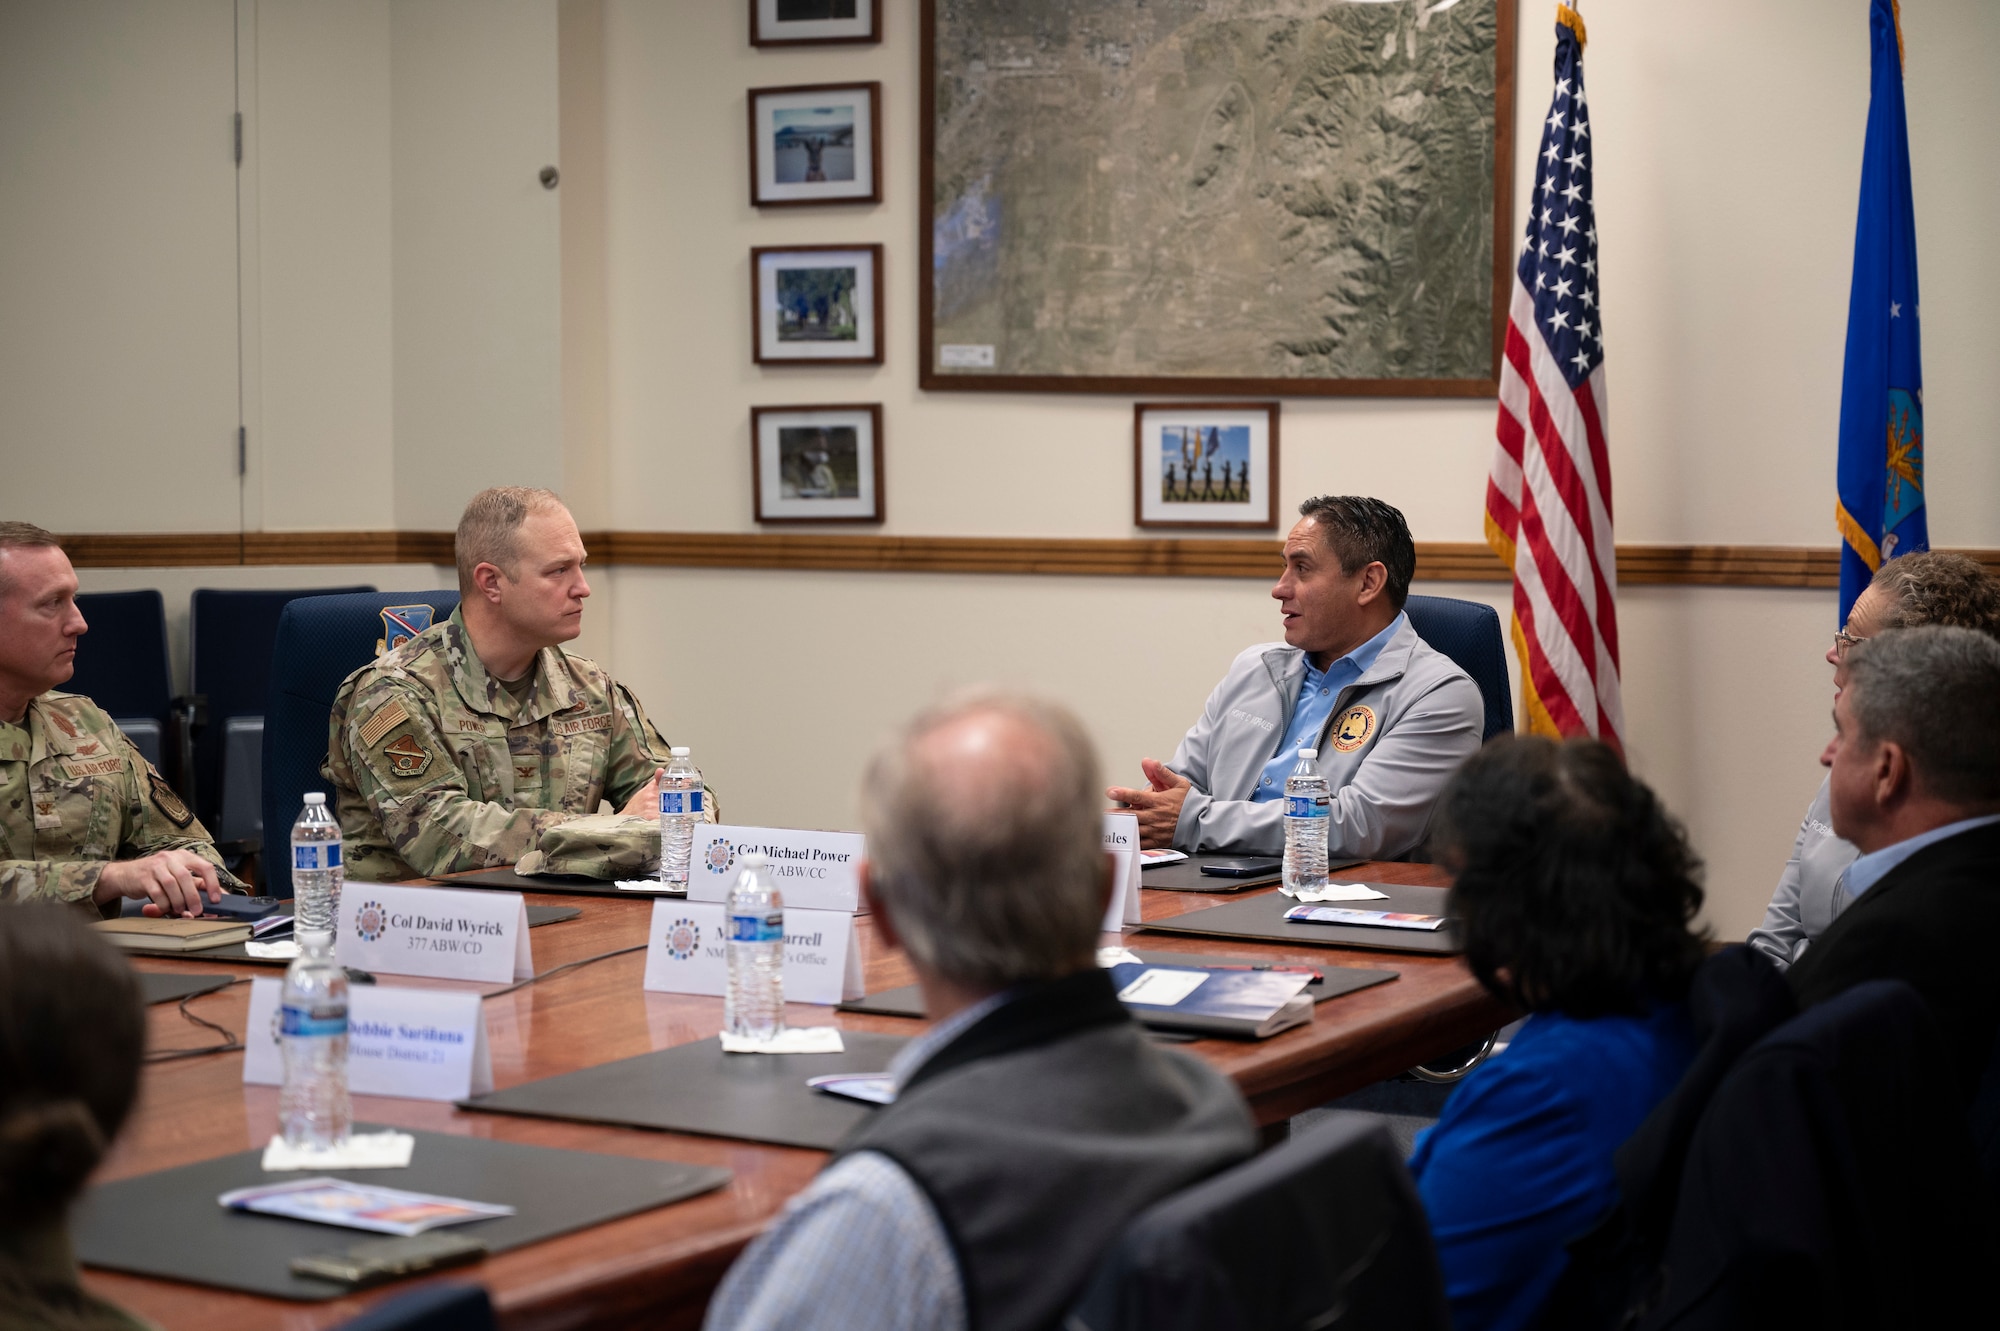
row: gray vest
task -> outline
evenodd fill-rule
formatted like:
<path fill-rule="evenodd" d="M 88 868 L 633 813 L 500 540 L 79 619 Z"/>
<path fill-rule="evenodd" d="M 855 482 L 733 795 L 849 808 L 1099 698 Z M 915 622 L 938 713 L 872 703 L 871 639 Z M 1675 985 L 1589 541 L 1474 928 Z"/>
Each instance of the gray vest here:
<path fill-rule="evenodd" d="M 1152 1046 L 1126 1012 L 1103 971 L 1095 968 L 1031 987 L 975 1024 L 922 1065 L 895 1102 L 851 1134 L 839 1154 L 869 1149 L 890 1157 L 912 1177 L 932 1201 L 954 1246 L 971 1331 L 1029 1331 L 1054 1325 L 1078 1294 L 1099 1258 L 1131 1218 L 1154 1202 L 1253 1154 L 1257 1137 L 1247 1108 L 1231 1081 L 1192 1057 Z"/>

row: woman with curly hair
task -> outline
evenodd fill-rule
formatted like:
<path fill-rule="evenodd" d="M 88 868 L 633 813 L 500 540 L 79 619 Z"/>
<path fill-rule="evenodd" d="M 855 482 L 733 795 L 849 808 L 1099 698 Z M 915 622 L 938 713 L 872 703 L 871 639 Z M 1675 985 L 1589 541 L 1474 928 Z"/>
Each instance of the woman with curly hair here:
<path fill-rule="evenodd" d="M 1507 738 L 1489 745 L 1460 768 L 1440 800 L 1436 845 L 1454 876 L 1450 909 L 1460 922 L 1468 963 L 1483 987 L 1531 1014 L 1506 1050 L 1475 1070 L 1454 1091 L 1437 1124 L 1420 1139 L 1410 1164 L 1430 1219 L 1457 1331 L 1522 1327 L 1532 1322 L 1567 1263 L 1566 1245 L 1591 1230 L 1618 1199 L 1613 1154 L 1682 1077 L 1698 1046 L 1684 1003 L 1690 979 L 1706 954 L 1704 938 L 1690 927 L 1702 903 L 1698 861 L 1681 830 L 1648 787 L 1627 773 L 1617 753 L 1596 741 Z"/>
<path fill-rule="evenodd" d="M 82 1290 L 66 1227 L 67 1212 L 107 1150 L 135 1100 L 146 1029 L 137 983 L 126 963 L 61 905 L 0 903 L 0 1330 L 141 1331 L 149 1325 Z"/>

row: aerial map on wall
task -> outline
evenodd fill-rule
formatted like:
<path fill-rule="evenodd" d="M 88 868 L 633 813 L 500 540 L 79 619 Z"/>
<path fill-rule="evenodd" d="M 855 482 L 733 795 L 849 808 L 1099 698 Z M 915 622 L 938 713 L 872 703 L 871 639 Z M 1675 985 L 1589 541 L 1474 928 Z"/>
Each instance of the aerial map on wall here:
<path fill-rule="evenodd" d="M 1184 385 L 1217 392 L 1490 394 L 1494 377 L 1496 189 L 1512 166 L 1496 159 L 1496 124 L 1505 124 L 1512 92 L 1495 73 L 1511 66 L 1512 0 L 927 0 L 927 144 L 926 388 L 1136 391 Z"/>

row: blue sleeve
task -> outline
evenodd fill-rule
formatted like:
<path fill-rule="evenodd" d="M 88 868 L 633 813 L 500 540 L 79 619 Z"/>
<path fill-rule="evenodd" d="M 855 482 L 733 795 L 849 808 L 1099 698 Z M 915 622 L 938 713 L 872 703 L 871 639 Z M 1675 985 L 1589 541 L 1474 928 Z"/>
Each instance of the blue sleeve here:
<path fill-rule="evenodd" d="M 1593 1227 L 1616 1198 L 1616 1184 L 1609 1150 L 1591 1142 L 1584 1114 L 1562 1079 L 1534 1061 L 1502 1057 L 1480 1068 L 1456 1090 L 1439 1122 L 1421 1141 L 1410 1162 L 1438 1249 L 1456 1331 L 1492 1331 L 1529 1325 L 1567 1263 L 1566 1244 Z"/>

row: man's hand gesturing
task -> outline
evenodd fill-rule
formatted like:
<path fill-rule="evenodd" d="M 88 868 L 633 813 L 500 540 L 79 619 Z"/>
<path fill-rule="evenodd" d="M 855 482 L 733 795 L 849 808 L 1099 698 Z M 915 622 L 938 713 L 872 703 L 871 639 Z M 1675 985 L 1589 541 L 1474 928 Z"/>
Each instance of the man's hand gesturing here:
<path fill-rule="evenodd" d="M 1192 786 L 1189 780 L 1151 758 L 1142 760 L 1142 769 L 1150 785 L 1148 790 L 1110 786 L 1106 793 L 1112 801 L 1137 815 L 1142 849 L 1170 848 L 1185 799 Z"/>

